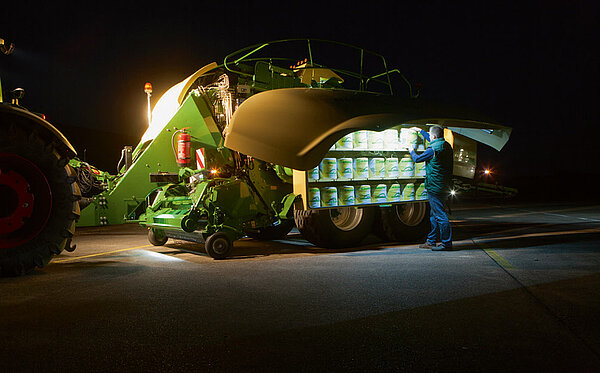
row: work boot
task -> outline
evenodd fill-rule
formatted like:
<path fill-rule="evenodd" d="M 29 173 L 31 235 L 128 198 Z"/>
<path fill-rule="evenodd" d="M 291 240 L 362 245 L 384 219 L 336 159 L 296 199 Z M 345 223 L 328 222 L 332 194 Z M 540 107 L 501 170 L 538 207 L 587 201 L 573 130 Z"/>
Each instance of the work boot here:
<path fill-rule="evenodd" d="M 431 244 L 428 242 L 426 242 L 424 243 L 420 245 L 419 244 L 419 248 L 424 249 L 432 249 L 432 251 L 435 247 L 435 244 Z"/>
<path fill-rule="evenodd" d="M 435 251 L 452 251 L 454 250 L 452 245 L 447 246 L 441 245 L 440 246 L 434 247 L 430 250 Z"/>

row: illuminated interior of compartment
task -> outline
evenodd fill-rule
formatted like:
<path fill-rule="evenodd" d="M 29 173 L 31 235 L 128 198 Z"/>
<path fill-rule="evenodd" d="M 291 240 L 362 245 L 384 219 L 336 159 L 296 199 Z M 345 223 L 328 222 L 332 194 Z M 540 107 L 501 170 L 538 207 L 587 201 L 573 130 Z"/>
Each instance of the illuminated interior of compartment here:
<path fill-rule="evenodd" d="M 322 208 L 376 204 L 400 203 L 427 199 L 424 183 L 425 170 L 424 163 L 414 163 L 407 149 L 412 146 L 419 152 L 424 151 L 428 144 L 419 132 L 406 128 L 378 131 L 361 130 L 348 134 L 337 141 L 322 160 L 318 166 L 306 172 L 306 180 L 307 208 Z"/>

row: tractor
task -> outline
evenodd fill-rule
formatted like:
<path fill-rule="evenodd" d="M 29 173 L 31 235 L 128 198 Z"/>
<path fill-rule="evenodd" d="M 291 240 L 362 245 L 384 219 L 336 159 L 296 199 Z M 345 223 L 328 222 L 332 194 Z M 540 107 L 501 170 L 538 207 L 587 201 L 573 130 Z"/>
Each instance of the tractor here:
<path fill-rule="evenodd" d="M 0 276 L 11 276 L 23 274 L 36 267 L 42 267 L 50 261 L 53 255 L 60 254 L 64 249 L 71 250 L 71 239 L 75 231 L 75 225 L 80 213 L 78 201 L 81 195 L 74 170 L 68 162 L 76 156 L 75 149 L 63 135 L 40 115 L 32 112 L 21 106 L 19 101 L 25 92 L 19 88 L 12 91 L 13 97 L 9 102 L 5 102 L 0 83 Z M 14 46 L 0 39 L 0 54 L 8 55 L 13 51 Z"/>

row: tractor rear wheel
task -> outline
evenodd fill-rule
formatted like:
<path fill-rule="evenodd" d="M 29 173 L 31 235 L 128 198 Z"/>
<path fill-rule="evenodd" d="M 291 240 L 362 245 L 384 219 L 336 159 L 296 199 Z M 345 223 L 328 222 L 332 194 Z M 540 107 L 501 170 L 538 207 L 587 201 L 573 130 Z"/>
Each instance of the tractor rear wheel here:
<path fill-rule="evenodd" d="M 430 229 L 429 206 L 428 202 L 417 202 L 413 203 L 400 204 L 385 208 L 379 208 L 379 215 L 376 220 L 374 233 L 382 239 L 397 242 L 414 242 L 419 240 L 423 240 Z"/>
<path fill-rule="evenodd" d="M 376 213 L 375 208 L 369 207 L 362 208 L 346 207 L 323 210 L 294 210 L 294 217 L 298 229 L 305 239 L 319 247 L 330 248 L 342 248 L 358 246 L 371 231 Z"/>
<path fill-rule="evenodd" d="M 68 164 L 68 158 L 60 155 L 53 141 L 42 137 L 35 131 L 27 131 L 17 126 L 0 123 L 1 134 L 0 139 L 0 275 L 5 276 L 21 275 L 32 270 L 37 266 L 41 268 L 49 262 L 53 254 L 59 254 L 70 242 L 75 230 L 75 223 L 80 213 L 78 201 L 81 195 L 77 184 L 74 170 Z"/>

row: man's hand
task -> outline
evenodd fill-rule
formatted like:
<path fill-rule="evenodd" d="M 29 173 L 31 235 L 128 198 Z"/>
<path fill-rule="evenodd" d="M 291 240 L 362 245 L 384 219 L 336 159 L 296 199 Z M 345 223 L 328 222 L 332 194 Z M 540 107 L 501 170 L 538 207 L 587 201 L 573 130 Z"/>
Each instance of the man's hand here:
<path fill-rule="evenodd" d="M 421 128 L 414 126 L 415 127 L 412 127 L 409 129 L 419 132 L 421 131 Z"/>

